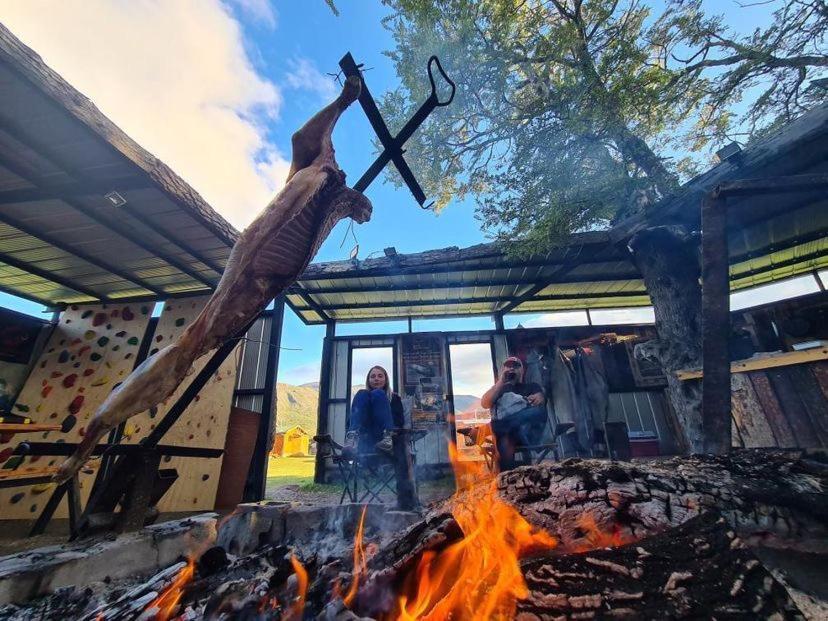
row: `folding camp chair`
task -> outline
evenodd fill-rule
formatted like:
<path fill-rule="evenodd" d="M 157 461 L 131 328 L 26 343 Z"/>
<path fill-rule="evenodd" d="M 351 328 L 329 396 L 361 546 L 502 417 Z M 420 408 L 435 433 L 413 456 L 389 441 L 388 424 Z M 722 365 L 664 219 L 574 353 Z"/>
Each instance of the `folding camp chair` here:
<path fill-rule="evenodd" d="M 391 492 L 396 497 L 394 464 L 391 456 L 379 453 L 364 453 L 360 454 L 346 450 L 343 446 L 336 442 L 328 435 L 313 437 L 317 444 L 317 452 L 322 451 L 323 457 L 330 459 L 337 468 L 343 483 L 343 489 L 339 503 L 343 504 L 346 498 L 353 503 L 362 503 L 368 501 L 382 502 L 381 494 L 385 491 Z"/>

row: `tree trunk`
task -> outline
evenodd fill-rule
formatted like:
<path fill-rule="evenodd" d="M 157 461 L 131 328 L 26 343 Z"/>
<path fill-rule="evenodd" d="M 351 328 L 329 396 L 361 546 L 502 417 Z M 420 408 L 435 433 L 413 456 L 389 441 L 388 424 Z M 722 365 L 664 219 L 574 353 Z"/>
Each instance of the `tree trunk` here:
<path fill-rule="evenodd" d="M 704 448 L 701 406 L 701 384 L 697 382 L 682 382 L 674 375 L 677 370 L 702 367 L 701 291 L 699 283 L 700 274 L 696 240 L 680 227 L 660 226 L 637 233 L 628 243 L 635 263 L 641 272 L 653 304 L 659 341 L 651 347 L 665 372 L 667 380 L 667 394 L 680 426 L 684 441 L 690 452 L 702 452 Z"/>

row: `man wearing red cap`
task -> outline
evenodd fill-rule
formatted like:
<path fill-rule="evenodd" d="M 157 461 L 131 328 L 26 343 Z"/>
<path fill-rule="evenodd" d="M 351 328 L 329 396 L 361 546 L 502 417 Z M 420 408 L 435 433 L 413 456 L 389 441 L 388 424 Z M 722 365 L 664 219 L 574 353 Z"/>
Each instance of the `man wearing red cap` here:
<path fill-rule="evenodd" d="M 490 409 L 492 413 L 491 425 L 497 448 L 500 471 L 508 470 L 515 467 L 514 455 L 516 447 L 537 444 L 547 420 L 546 401 L 542 388 L 536 383 L 523 383 L 524 366 L 518 357 L 509 357 L 504 362 L 498 380 L 481 398 L 482 407 Z"/>

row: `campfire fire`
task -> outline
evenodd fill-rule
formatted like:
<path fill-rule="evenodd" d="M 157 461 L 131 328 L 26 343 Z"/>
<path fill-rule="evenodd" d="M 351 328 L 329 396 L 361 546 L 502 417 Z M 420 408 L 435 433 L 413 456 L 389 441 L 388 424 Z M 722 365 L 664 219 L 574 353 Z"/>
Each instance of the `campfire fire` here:
<path fill-rule="evenodd" d="M 488 471 L 481 462 L 460 461 L 455 448 L 450 444 L 450 454 L 458 487 L 452 503 L 452 512 L 465 537 L 440 551 L 425 551 L 416 566 L 405 578 L 397 601 L 399 609 L 390 617 L 407 620 L 420 619 L 511 619 L 514 615 L 517 601 L 527 596 L 528 590 L 519 566 L 520 559 L 533 553 L 549 550 L 557 546 L 557 541 L 549 535 L 532 527 L 513 507 L 499 498 L 495 474 Z M 475 482 L 481 491 L 470 501 L 459 493 L 464 486 Z"/>
<path fill-rule="evenodd" d="M 179 572 L 169 586 L 163 591 L 159 595 L 155 600 L 148 605 L 145 612 L 151 615 L 154 611 L 154 617 L 150 617 L 157 621 L 167 621 L 177 614 L 178 606 L 183 594 L 185 586 L 192 580 L 195 573 L 195 560 L 191 557 L 185 566 Z"/>

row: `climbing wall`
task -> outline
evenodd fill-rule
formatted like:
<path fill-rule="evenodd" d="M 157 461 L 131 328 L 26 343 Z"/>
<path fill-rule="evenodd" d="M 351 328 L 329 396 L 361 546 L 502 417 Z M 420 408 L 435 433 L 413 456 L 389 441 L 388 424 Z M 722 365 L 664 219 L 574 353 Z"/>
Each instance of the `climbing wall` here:
<path fill-rule="evenodd" d="M 34 422 L 60 424 L 62 430 L 15 435 L 0 442 L 0 467 L 22 470 L 37 470 L 57 466 L 62 457 L 27 457 L 11 456 L 12 451 L 21 441 L 79 442 L 95 409 L 133 368 L 140 343 L 151 315 L 153 304 L 72 306 L 63 313 L 42 354 L 28 378 L 15 404 L 14 412 L 31 418 Z M 0 489 L 0 519 L 33 519 L 39 514 L 55 486 L 47 483 L 42 485 Z M 82 502 L 86 501 L 94 475 L 80 474 Z M 65 500 L 56 513 L 56 517 L 67 517 Z"/>
<path fill-rule="evenodd" d="M 176 423 L 162 439 L 161 444 L 205 448 L 223 449 L 227 430 L 237 364 L 237 347 L 213 375 Z M 179 477 L 158 505 L 161 512 L 178 511 L 212 510 L 214 505 L 222 459 L 166 457 L 162 459 L 161 468 L 176 468 Z M 208 296 L 173 300 L 165 304 L 153 337 L 150 354 L 156 353 L 181 334 L 206 303 Z M 185 380 L 172 396 L 155 408 L 130 419 L 125 426 L 123 443 L 136 443 L 146 436 L 164 416 L 193 379 L 212 357 L 209 353 L 196 361 Z"/>

